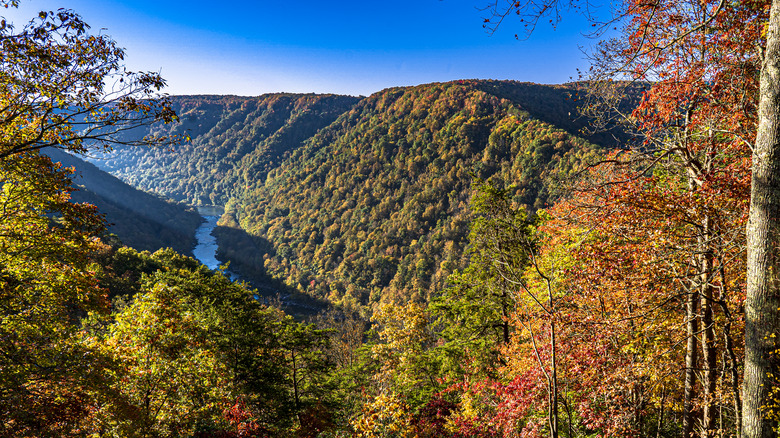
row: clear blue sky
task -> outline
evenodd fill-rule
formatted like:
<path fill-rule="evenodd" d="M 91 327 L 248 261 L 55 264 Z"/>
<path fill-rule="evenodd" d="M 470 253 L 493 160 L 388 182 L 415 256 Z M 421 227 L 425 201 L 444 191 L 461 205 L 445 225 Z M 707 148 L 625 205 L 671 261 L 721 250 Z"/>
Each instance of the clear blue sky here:
<path fill-rule="evenodd" d="M 204 1 L 198 0 L 23 0 L 19 10 L 0 10 L 0 14 L 19 26 L 40 10 L 55 10 L 61 7 L 76 10 L 92 27 L 92 31 L 109 34 L 126 50 L 129 69 L 161 72 L 168 82 L 167 92 L 171 94 L 220 94 L 255 95 L 271 92 L 307 92 L 367 95 L 388 87 L 473 78 L 508 79 L 541 83 L 564 83 L 577 76 L 576 68 L 588 67 L 581 48 L 592 47 L 596 42 L 582 35 L 589 27 L 583 18 L 571 14 L 554 30 L 549 24 L 541 25 L 529 39 L 516 40 L 514 35 L 523 29 L 517 20 L 507 20 L 497 34 L 489 35 L 482 27 L 482 20 L 488 14 L 479 10 L 488 0 L 311 1 L 307 0 Z"/>

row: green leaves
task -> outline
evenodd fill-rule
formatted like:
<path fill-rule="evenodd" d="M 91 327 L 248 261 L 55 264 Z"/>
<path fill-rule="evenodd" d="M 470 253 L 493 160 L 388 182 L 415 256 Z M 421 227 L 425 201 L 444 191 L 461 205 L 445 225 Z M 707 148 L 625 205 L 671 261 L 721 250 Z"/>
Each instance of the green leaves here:
<path fill-rule="evenodd" d="M 509 191 L 476 179 L 471 204 L 473 215 L 467 250 L 469 266 L 449 276 L 450 286 L 432 299 L 431 310 L 436 317 L 440 333 L 445 342 L 441 349 L 448 359 L 449 371 L 455 375 L 467 373 L 475 376 L 494 375 L 500 361 L 499 350 L 509 344 L 514 329 L 509 319 L 515 312 L 516 299 L 528 262 L 528 254 L 535 246 L 533 234 L 523 209 L 515 207 L 509 197 Z M 463 367 L 469 362 L 469 371 Z"/>
<path fill-rule="evenodd" d="M 164 101 L 150 100 L 164 84 L 157 74 L 127 73 L 121 65 L 124 53 L 109 37 L 88 35 L 88 27 L 75 12 L 60 9 L 56 12 L 42 12 L 24 27 L 15 27 L 3 19 L 0 28 L 0 213 L 0 397 L 0 435 L 37 436 L 65 436 L 90 421 L 90 395 L 104 385 L 100 378 L 103 358 L 83 336 L 81 322 L 107 310 L 105 291 L 99 287 L 90 257 L 99 247 L 96 236 L 104 229 L 104 222 L 91 205 L 69 203 L 70 175 L 36 152 L 41 148 L 54 147 L 80 152 L 121 142 L 121 132 L 154 121 L 168 121 L 173 113 Z M 14 8 L 19 2 L 3 0 L 1 6 Z M 170 144 L 170 139 L 157 137 L 153 142 Z"/>
<path fill-rule="evenodd" d="M 124 277 L 131 275 L 138 279 L 135 293 L 126 305 L 117 309 L 114 322 L 107 327 L 105 333 L 95 333 L 95 346 L 114 360 L 105 372 L 114 395 L 101 405 L 97 421 L 119 436 L 176 436 L 217 431 L 232 431 L 248 425 L 281 434 L 288 430 L 308 427 L 311 422 L 328 414 L 330 408 L 328 378 L 333 364 L 325 356 L 328 339 L 324 332 L 297 322 L 279 310 L 261 305 L 252 297 L 255 293 L 206 268 L 193 259 L 179 255 L 171 250 L 161 250 L 150 256 L 127 249 L 120 249 L 111 268 Z M 237 403 L 241 406 L 240 421 L 235 424 L 234 411 Z M 306 414 L 314 411 L 320 412 L 317 417 Z"/>
<path fill-rule="evenodd" d="M 157 282 L 145 293 L 139 296 L 118 315 L 101 346 L 116 359 L 117 367 L 109 371 L 120 398 L 112 403 L 114 407 L 120 402 L 138 413 L 134 421 L 126 423 L 117 422 L 117 412 L 103 412 L 108 424 L 113 424 L 114 433 L 130 436 L 193 434 L 197 425 L 224 426 L 221 413 L 233 396 L 230 390 L 228 369 L 208 346 L 209 330 L 216 322 L 211 314 L 198 303 L 163 282 Z"/>
<path fill-rule="evenodd" d="M 48 147 L 55 147 L 81 153 L 91 148 L 109 148 L 117 143 L 170 145 L 177 139 L 166 136 L 150 136 L 142 140 L 124 135 L 128 130 L 155 122 L 170 122 L 176 117 L 166 100 L 157 95 L 166 83 L 158 74 L 129 72 L 123 67 L 124 51 L 106 35 L 90 35 L 88 25 L 73 11 L 61 9 L 56 12 L 42 12 L 18 31 L 7 23 L 0 28 L 0 50 L 3 54 L 0 67 L 0 158 Z"/>
<path fill-rule="evenodd" d="M 103 228 L 103 222 L 92 206 L 69 203 L 69 174 L 59 169 L 47 158 L 34 153 L 23 153 L 11 159 L 0 160 L 0 297 L 0 383 L 0 415 L 7 419 L 0 426 L 0 435 L 7 430 L 27 431 L 32 434 L 67 434 L 69 428 L 75 428 L 87 412 L 81 406 L 94 376 L 89 368 L 97 359 L 89 347 L 82 342 L 79 323 L 81 317 L 106 311 L 105 290 L 99 288 L 88 256 L 98 245 L 92 236 Z M 29 410 L 20 410 L 18 406 L 29 406 Z"/>

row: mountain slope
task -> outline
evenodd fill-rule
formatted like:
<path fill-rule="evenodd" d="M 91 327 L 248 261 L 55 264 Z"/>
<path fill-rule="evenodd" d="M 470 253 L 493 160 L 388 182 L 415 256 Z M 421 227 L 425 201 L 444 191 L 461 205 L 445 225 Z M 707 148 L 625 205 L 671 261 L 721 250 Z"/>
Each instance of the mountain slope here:
<path fill-rule="evenodd" d="M 134 188 L 80 158 L 55 149 L 45 151 L 54 161 L 75 169 L 73 181 L 78 190 L 71 195 L 74 202 L 87 202 L 96 206 L 101 213 L 105 215 L 109 224 L 108 231 L 117 235 L 124 244 L 140 250 L 154 251 L 161 248 L 170 247 L 183 254 L 190 255 L 195 244 L 194 237 L 195 230 L 201 222 L 200 215 L 195 211 Z"/>
<path fill-rule="evenodd" d="M 178 201 L 185 201 L 193 205 L 210 204 L 224 205 L 227 200 L 236 195 L 239 188 L 247 179 L 263 179 L 266 173 L 320 129 L 329 124 L 360 99 L 348 96 L 303 94 L 271 94 L 253 98 L 230 96 L 185 96 L 173 97 L 173 106 L 179 115 L 180 123 L 152 127 L 157 133 L 189 135 L 192 140 L 173 149 L 136 148 L 121 148 L 94 161 L 99 167 L 144 190 L 159 193 Z"/>
<path fill-rule="evenodd" d="M 315 135 L 263 179 L 248 181 L 239 197 L 228 204 L 228 213 L 221 223 L 239 226 L 271 248 L 261 261 L 268 273 L 311 295 L 353 305 L 371 303 L 386 299 L 425 298 L 444 286 L 448 274 L 461 265 L 470 214 L 468 205 L 472 175 L 512 187 L 515 201 L 533 210 L 545 206 L 557 179 L 564 178 L 576 164 L 595 154 L 599 147 L 565 130 L 535 118 L 520 102 L 485 92 L 485 81 L 459 81 L 450 83 L 388 89 L 367 98 Z M 547 87 L 546 91 L 566 102 L 565 95 L 574 91 L 563 87 Z M 259 255 L 245 254 L 241 261 L 260 264 Z M 507 88 L 541 87 L 533 84 L 506 83 Z"/>
<path fill-rule="evenodd" d="M 196 204 L 227 203 L 227 211 L 217 230 L 222 260 L 229 259 L 248 278 L 267 279 L 269 274 L 295 290 L 349 305 L 366 305 L 385 299 L 425 298 L 444 287 L 448 274 L 464 264 L 464 247 L 470 215 L 468 205 L 473 177 L 494 180 L 498 185 L 511 186 L 514 200 L 534 212 L 552 199 L 557 182 L 567 177 L 576 165 L 597 155 L 601 147 L 611 145 L 612 135 L 579 136 L 586 121 L 577 117 L 577 85 L 550 86 L 506 81 L 471 80 L 387 89 L 363 99 L 341 96 L 275 94 L 253 98 L 194 96 L 176 98 L 182 123 L 161 127 L 171 133 L 191 133 L 192 141 L 174 151 L 147 149 L 120 150 L 100 165 L 136 185 Z"/>

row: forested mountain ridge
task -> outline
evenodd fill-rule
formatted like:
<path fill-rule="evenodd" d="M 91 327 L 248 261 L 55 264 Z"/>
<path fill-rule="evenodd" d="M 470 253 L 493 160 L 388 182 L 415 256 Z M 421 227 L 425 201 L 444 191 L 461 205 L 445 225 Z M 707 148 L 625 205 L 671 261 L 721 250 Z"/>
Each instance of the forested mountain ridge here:
<path fill-rule="evenodd" d="M 101 31 L 96 36 L 74 11 L 41 12 L 26 25 L 0 24 L 0 121 L 0 437 L 321 437 L 389 438 L 772 437 L 780 427 L 780 363 L 777 359 L 780 324 L 780 180 L 780 85 L 780 2 L 712 2 L 630 2 L 620 17 L 625 26 L 596 50 L 586 83 L 552 87 L 496 81 L 461 81 L 388 89 L 337 108 L 306 112 L 326 97 L 279 95 L 224 101 L 223 111 L 167 128 L 155 124 L 178 121 L 159 74 L 127 71 L 124 51 Z M 53 147 L 79 156 L 119 144 L 173 146 L 182 132 L 216 139 L 172 158 L 170 168 L 140 165 L 163 149 L 131 149 L 130 161 L 151 183 L 186 174 L 186 184 L 173 187 L 197 203 L 228 201 L 219 234 L 223 250 L 271 281 L 265 290 L 292 288 L 333 302 L 303 323 L 284 313 L 286 294 L 262 304 L 260 292 L 171 249 L 142 253 L 105 238 L 105 220 L 94 205 L 73 201 L 74 177 L 44 153 Z M 571 118 L 570 103 L 582 85 L 591 85 L 605 117 L 633 128 L 635 143 L 610 143 L 575 135 L 583 121 Z M 291 141 L 241 143 L 246 123 Z M 628 71 L 643 90 L 637 106 L 622 110 Z M 104 176 L 99 188 L 108 197 L 120 187 Z M 505 13 L 523 15 L 527 5 L 511 1 Z M 259 120 L 240 108 L 260 102 Z M 8 9 L 20 2 L 0 0 Z"/>
<path fill-rule="evenodd" d="M 511 186 L 514 201 L 533 210 L 544 207 L 551 195 L 550 190 L 576 166 L 596 154 L 599 147 L 565 130 L 532 116 L 521 103 L 483 91 L 498 85 L 509 88 L 541 87 L 560 104 L 570 105 L 566 112 L 576 114 L 576 103 L 569 98 L 576 91 L 569 87 L 486 81 L 459 81 L 385 90 L 364 99 L 328 127 L 320 131 L 270 173 L 266 179 L 247 180 L 239 197 L 230 203 L 223 224 L 236 223 L 255 238 L 272 246 L 262 261 L 267 272 L 291 286 L 315 296 L 351 306 L 395 299 L 426 298 L 444 287 L 448 275 L 465 262 L 463 254 L 470 217 L 468 204 L 474 177 L 493 180 L 502 185 Z M 258 263 L 259 255 L 246 254 L 236 260 L 240 263 Z"/>
<path fill-rule="evenodd" d="M 202 111 L 167 129 L 157 124 L 179 121 L 158 74 L 128 71 L 123 49 L 101 31 L 95 36 L 74 10 L 42 11 L 25 26 L 0 20 L 0 125 L 0 437 L 329 437 L 386 438 L 773 437 L 780 428 L 780 363 L 777 359 L 780 324 L 780 132 L 778 72 L 780 68 L 780 2 L 675 1 L 631 2 L 616 10 L 623 25 L 592 54 L 587 84 L 544 86 L 497 81 L 461 81 L 388 89 L 363 99 L 307 95 L 224 98 L 210 116 L 205 99 L 191 98 Z M 292 288 L 333 302 L 303 324 L 279 309 L 289 297 L 262 303 L 259 292 L 170 249 L 142 253 L 105 238 L 105 220 L 95 205 L 73 201 L 73 173 L 43 154 L 52 147 L 81 156 L 117 145 L 175 146 L 186 131 L 195 136 L 188 154 L 173 155 L 162 167 L 147 165 L 162 149 L 130 149 L 128 165 L 194 203 L 229 201 L 219 234 L 223 250 L 271 281 L 264 290 Z M 571 117 L 580 86 L 604 111 L 596 119 L 631 126 L 634 143 L 577 136 L 583 121 Z M 97 191 L 107 198 L 129 203 L 116 180 L 100 175 Z M 534 12 L 521 2 L 495 3 L 492 19 Z M 626 97 L 627 75 L 643 90 L 636 106 Z M 491 31 L 499 24 L 487 17 L 483 25 Z M 0 0 L 7 9 L 21 2 Z"/>
<path fill-rule="evenodd" d="M 553 85 L 548 85 L 501 80 L 479 80 L 474 83 L 475 87 L 487 93 L 512 102 L 517 106 L 528 112 L 530 116 L 587 139 L 592 143 L 604 146 L 617 146 L 632 141 L 633 134 L 625 131 L 626 126 L 620 125 L 611 120 L 611 116 L 602 117 L 597 121 L 590 115 L 594 111 L 587 107 L 598 108 L 597 112 L 609 111 L 610 108 L 598 104 L 593 97 L 599 93 L 593 93 L 593 83 L 581 82 Z M 649 82 L 621 82 L 623 94 L 615 102 L 621 112 L 630 113 L 639 103 L 643 92 L 649 88 Z"/>
<path fill-rule="evenodd" d="M 468 203 L 473 177 L 495 180 L 512 187 L 514 200 L 532 210 L 544 207 L 557 180 L 599 148 L 581 137 L 586 120 L 578 115 L 577 89 L 584 84 L 550 85 L 488 80 L 465 80 L 386 89 L 362 99 L 347 96 L 275 94 L 251 98 L 228 96 L 179 96 L 173 100 L 182 122 L 152 129 L 153 134 L 188 134 L 192 140 L 174 149 L 124 148 L 95 163 L 136 186 L 195 204 L 229 204 L 219 230 L 222 257 L 243 273 L 262 281 L 269 274 L 295 289 L 337 302 L 365 303 L 387 297 L 427 296 L 444 285 L 448 274 L 462 264 L 468 218 Z M 590 140 L 609 145 L 612 137 L 597 135 Z M 248 245 L 242 229 L 252 236 L 256 244 Z"/>
<path fill-rule="evenodd" d="M 196 211 L 183 205 L 171 202 L 132 187 L 80 158 L 56 149 L 50 149 L 46 153 L 53 161 L 74 169 L 73 182 L 78 189 L 70 195 L 75 202 L 85 202 L 95 205 L 106 218 L 109 232 L 117 235 L 124 244 L 142 251 L 147 250 L 153 252 L 159 249 L 169 247 L 182 254 L 191 255 L 195 244 L 194 233 L 202 220 Z"/>
<path fill-rule="evenodd" d="M 204 204 L 223 204 L 237 193 L 239 183 L 247 178 L 264 178 L 265 173 L 315 132 L 330 123 L 355 103 L 358 98 L 348 96 L 277 93 L 252 98 L 231 96 L 186 96 L 172 97 L 172 107 L 178 112 L 180 123 L 152 127 L 152 134 L 189 136 L 192 140 L 172 149 L 136 147 L 121 148 L 92 162 L 138 188 L 162 194 L 175 200 L 197 205 Z M 127 135 L 142 136 L 147 132 L 135 131 Z"/>

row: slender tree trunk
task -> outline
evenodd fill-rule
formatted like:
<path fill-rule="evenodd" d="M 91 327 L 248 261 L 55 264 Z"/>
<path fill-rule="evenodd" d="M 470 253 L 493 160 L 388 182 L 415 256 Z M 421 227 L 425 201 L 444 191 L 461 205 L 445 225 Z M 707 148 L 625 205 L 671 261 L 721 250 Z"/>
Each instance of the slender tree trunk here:
<path fill-rule="evenodd" d="M 664 412 L 665 406 L 666 390 L 665 386 L 662 386 L 661 393 L 661 399 L 659 405 L 659 409 L 657 425 L 656 432 L 656 438 L 661 438 L 661 432 L 664 422 Z"/>
<path fill-rule="evenodd" d="M 706 438 L 714 437 L 717 429 L 716 419 L 716 410 L 717 406 L 715 395 L 718 380 L 715 335 L 713 324 L 713 311 L 712 306 L 714 298 L 714 289 L 712 285 L 713 267 L 713 254 L 710 248 L 712 239 L 711 232 L 711 217 L 706 217 L 703 224 L 703 231 L 700 237 L 701 254 L 701 283 L 700 304 L 702 323 L 701 331 L 702 335 L 702 357 L 704 364 L 704 370 L 702 374 L 703 394 L 702 426 L 701 437 Z"/>
<path fill-rule="evenodd" d="M 636 424 L 637 432 L 637 438 L 644 438 L 644 418 L 643 413 L 645 405 L 644 395 L 644 389 L 641 384 L 635 384 L 632 390 L 633 394 L 634 418 L 634 423 Z"/>
<path fill-rule="evenodd" d="M 686 306 L 687 332 L 687 340 L 685 362 L 684 396 L 683 417 L 683 438 L 691 438 L 693 435 L 693 430 L 696 417 L 694 407 L 696 376 L 695 372 L 698 356 L 697 340 L 698 330 L 698 294 L 694 290 L 689 291 Z"/>
<path fill-rule="evenodd" d="M 549 414 L 550 434 L 551 438 L 558 438 L 559 434 L 558 427 L 559 422 L 558 417 L 559 410 L 558 399 L 557 365 L 556 350 L 556 339 L 555 322 L 551 321 L 550 337 L 551 347 L 551 390 L 549 391 L 550 397 L 550 410 Z"/>
<path fill-rule="evenodd" d="M 505 287 L 500 296 L 501 309 L 502 313 L 502 321 L 501 325 L 502 331 L 502 338 L 504 345 L 509 345 L 511 339 L 510 334 L 510 316 L 509 303 L 511 298 L 509 296 L 508 289 Z"/>
<path fill-rule="evenodd" d="M 731 337 L 731 321 L 729 321 L 725 324 L 724 331 L 724 339 L 726 352 L 729 360 L 729 364 L 730 382 L 734 400 L 736 438 L 741 438 L 742 428 L 742 403 L 739 382 L 739 375 L 737 359 L 736 355 L 734 351 L 733 341 Z"/>
<path fill-rule="evenodd" d="M 780 298 L 780 212 L 780 0 L 773 0 L 767 30 L 767 41 L 761 70 L 760 85 L 758 130 L 753 152 L 751 198 L 747 235 L 747 290 L 745 306 L 745 368 L 743 386 L 743 438 L 766 438 L 774 436 L 773 425 L 762 413 L 761 408 L 767 401 L 771 385 L 768 375 L 772 370 L 771 361 L 772 341 L 768 336 L 773 333 L 780 333 Z"/>
<path fill-rule="evenodd" d="M 710 438 L 715 436 L 717 429 L 717 405 L 715 396 L 717 385 L 718 376 L 717 369 L 717 361 L 714 332 L 713 328 L 711 300 L 712 298 L 712 287 L 705 287 L 705 293 L 701 296 L 702 318 L 702 348 L 703 364 L 705 368 L 702 374 L 703 392 L 702 427 L 701 438 Z"/>
<path fill-rule="evenodd" d="M 298 385 L 297 370 L 296 357 L 294 351 L 292 354 L 292 366 L 293 376 L 294 398 L 294 404 L 296 413 L 296 417 L 298 421 L 299 426 L 301 425 L 300 410 L 300 402 Z"/>
<path fill-rule="evenodd" d="M 728 365 L 731 389 L 733 394 L 734 403 L 736 438 L 741 438 L 742 426 L 742 404 L 739 381 L 739 369 L 737 357 L 734 348 L 732 333 L 733 318 L 726 299 L 728 292 L 726 286 L 725 271 L 722 265 L 719 270 L 721 291 L 718 302 L 724 314 L 726 321 L 724 325 L 723 331 L 725 352 L 728 359 Z"/>

